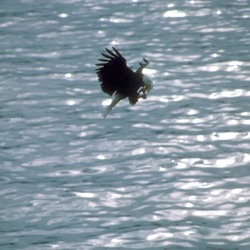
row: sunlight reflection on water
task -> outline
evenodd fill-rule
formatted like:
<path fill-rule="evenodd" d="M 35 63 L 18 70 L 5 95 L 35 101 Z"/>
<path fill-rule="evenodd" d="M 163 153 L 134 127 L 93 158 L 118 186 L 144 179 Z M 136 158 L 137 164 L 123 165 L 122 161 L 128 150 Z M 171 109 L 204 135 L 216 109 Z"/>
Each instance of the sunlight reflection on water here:
<path fill-rule="evenodd" d="M 202 249 L 249 250 L 249 180 L 250 149 L 249 74 L 249 25 L 247 21 L 249 9 L 247 0 L 231 2 L 194 1 L 162 3 L 162 1 L 69 1 L 59 0 L 40 3 L 34 1 L 18 2 L 14 6 L 6 0 L 1 25 L 2 57 L 0 70 L 1 86 L 1 142 L 1 170 L 0 186 L 1 235 L 0 248 L 25 250 L 50 249 L 81 249 L 96 250 L 105 248 L 120 249 Z M 141 100 L 136 106 L 129 106 L 127 99 L 120 102 L 107 119 L 102 118 L 103 107 L 110 104 L 109 96 L 101 92 L 94 70 L 94 65 L 105 47 L 115 46 L 125 55 L 128 65 L 136 69 L 144 56 L 151 63 L 143 73 L 149 75 L 154 83 L 154 88 L 146 100 Z"/>

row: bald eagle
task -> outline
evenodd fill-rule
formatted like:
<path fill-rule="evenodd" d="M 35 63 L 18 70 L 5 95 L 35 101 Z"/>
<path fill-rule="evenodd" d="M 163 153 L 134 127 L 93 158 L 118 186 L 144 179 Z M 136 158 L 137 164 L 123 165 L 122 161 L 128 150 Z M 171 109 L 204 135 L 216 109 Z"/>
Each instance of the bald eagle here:
<path fill-rule="evenodd" d="M 139 98 L 146 99 L 146 95 L 152 88 L 152 81 L 146 76 L 142 72 L 143 68 L 149 64 L 149 61 L 143 58 L 144 63 L 139 63 L 140 65 L 138 69 L 135 72 L 126 65 L 126 60 L 116 48 L 112 47 L 112 50 L 106 48 L 106 53 L 102 53 L 103 58 L 99 59 L 100 63 L 95 64 L 97 65 L 96 73 L 101 84 L 102 91 L 106 93 L 112 97 L 112 103 L 107 107 L 103 116 L 105 118 L 115 105 L 121 100 L 128 97 L 129 102 L 132 106 L 137 103 Z"/>

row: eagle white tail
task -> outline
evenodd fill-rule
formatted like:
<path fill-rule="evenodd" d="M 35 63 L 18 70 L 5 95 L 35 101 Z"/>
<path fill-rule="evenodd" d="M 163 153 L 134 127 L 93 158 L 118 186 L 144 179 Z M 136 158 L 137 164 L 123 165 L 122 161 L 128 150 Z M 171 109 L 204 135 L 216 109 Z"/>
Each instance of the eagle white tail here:
<path fill-rule="evenodd" d="M 117 103 L 122 99 L 123 99 L 119 93 L 116 92 L 118 91 L 115 91 L 112 96 L 112 101 L 110 105 L 106 107 L 104 113 L 103 112 L 103 117 L 106 118 L 108 114 Z"/>

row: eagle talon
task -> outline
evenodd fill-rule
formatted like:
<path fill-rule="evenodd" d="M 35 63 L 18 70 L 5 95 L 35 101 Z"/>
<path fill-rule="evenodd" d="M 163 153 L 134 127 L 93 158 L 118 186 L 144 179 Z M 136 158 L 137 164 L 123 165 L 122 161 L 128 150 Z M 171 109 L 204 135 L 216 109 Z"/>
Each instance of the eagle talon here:
<path fill-rule="evenodd" d="M 139 95 L 139 98 L 146 99 L 147 97 L 145 93 L 142 94 L 144 95 Z"/>

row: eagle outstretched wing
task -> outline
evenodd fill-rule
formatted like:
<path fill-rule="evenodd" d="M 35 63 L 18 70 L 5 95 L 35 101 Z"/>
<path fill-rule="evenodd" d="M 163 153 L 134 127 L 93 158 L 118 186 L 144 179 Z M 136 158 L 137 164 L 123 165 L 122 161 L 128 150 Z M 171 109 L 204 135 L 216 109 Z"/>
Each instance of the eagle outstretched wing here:
<path fill-rule="evenodd" d="M 127 66 L 126 61 L 126 60 L 116 48 L 112 47 L 113 51 L 109 49 L 106 48 L 107 53 L 102 53 L 103 58 L 98 60 L 101 62 L 95 65 L 100 67 L 96 69 L 96 72 L 98 76 L 98 78 L 101 84 L 101 88 L 103 91 L 111 96 L 117 91 L 122 94 L 123 92 L 124 94 L 124 98 L 127 94 L 126 93 L 129 88 L 130 88 L 131 78 L 134 78 L 136 74 Z"/>

